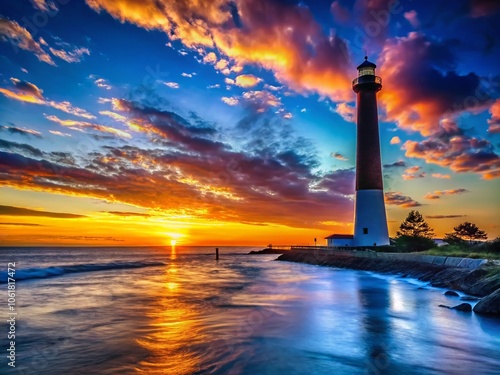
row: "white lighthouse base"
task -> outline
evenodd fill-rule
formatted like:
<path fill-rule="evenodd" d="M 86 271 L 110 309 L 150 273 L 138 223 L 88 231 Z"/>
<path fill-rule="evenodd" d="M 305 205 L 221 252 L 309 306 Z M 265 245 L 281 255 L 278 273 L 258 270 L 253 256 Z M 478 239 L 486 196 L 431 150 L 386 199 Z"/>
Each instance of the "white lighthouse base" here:
<path fill-rule="evenodd" d="M 389 245 L 389 240 L 383 190 L 356 190 L 355 211 L 354 241 L 354 246 L 374 246 Z"/>

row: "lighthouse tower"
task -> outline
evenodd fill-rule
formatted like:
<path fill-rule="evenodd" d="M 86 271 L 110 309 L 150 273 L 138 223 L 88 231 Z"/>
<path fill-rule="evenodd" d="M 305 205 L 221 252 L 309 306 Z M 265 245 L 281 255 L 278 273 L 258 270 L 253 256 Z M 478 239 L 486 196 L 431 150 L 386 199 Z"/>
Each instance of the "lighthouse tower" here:
<path fill-rule="evenodd" d="M 357 95 L 357 129 L 356 174 L 355 216 L 353 246 L 377 246 L 389 244 L 387 223 L 384 199 L 379 133 L 377 104 L 376 93 L 382 89 L 382 79 L 374 74 L 376 65 L 368 61 L 365 55 L 365 61 L 357 67 L 358 77 L 352 81 L 352 89 Z"/>

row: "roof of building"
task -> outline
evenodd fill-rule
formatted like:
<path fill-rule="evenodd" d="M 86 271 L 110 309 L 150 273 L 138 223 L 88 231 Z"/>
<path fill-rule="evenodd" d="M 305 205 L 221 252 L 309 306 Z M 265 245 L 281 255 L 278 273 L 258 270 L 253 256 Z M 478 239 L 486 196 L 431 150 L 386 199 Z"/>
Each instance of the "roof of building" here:
<path fill-rule="evenodd" d="M 327 239 L 353 239 L 354 237 L 354 235 L 344 234 L 333 234 L 324 238 Z"/>
<path fill-rule="evenodd" d="M 367 60 L 367 56 L 365 56 L 365 61 L 357 67 L 358 70 L 362 68 L 368 67 L 372 68 L 376 68 L 376 64 L 373 63 Z"/>

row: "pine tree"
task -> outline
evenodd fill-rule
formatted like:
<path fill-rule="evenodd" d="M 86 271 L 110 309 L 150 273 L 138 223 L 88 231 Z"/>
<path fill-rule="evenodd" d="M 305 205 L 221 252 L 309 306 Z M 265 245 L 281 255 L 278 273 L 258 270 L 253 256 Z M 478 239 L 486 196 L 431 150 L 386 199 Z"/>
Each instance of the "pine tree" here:
<path fill-rule="evenodd" d="M 487 235 L 485 231 L 479 229 L 475 224 L 469 222 L 465 222 L 460 224 L 456 227 L 454 227 L 454 232 L 450 235 L 452 235 L 463 240 L 469 240 L 470 243 L 473 240 L 483 240 L 487 239 Z"/>
<path fill-rule="evenodd" d="M 434 235 L 433 229 L 429 227 L 428 223 L 426 223 L 421 214 L 415 210 L 411 210 L 404 222 L 400 225 L 400 229 L 397 233 L 397 237 L 405 236 L 412 237 L 419 237 L 423 238 L 432 239 Z"/>

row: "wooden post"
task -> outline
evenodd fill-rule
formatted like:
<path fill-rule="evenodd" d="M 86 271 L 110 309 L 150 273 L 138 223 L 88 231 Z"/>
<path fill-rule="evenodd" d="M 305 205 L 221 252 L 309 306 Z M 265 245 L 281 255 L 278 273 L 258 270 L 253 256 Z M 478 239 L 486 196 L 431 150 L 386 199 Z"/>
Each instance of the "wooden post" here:
<path fill-rule="evenodd" d="M 216 250 L 216 260 L 219 260 L 219 248 L 214 249 Z"/>

